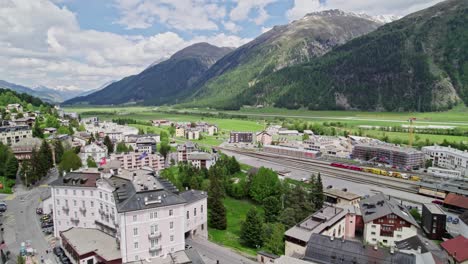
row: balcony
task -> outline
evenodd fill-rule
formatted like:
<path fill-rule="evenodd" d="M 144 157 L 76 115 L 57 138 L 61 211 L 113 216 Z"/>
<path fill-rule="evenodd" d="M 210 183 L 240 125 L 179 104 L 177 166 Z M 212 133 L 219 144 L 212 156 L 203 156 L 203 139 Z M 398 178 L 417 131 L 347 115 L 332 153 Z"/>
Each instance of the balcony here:
<path fill-rule="evenodd" d="M 63 211 L 67 211 L 68 212 L 70 210 L 68 206 L 69 205 L 64 205 L 62 208 Z"/>
<path fill-rule="evenodd" d="M 153 247 L 150 246 L 149 251 L 151 253 L 155 252 L 157 253 L 162 251 L 162 246 L 160 245 L 156 245 Z"/>
<path fill-rule="evenodd" d="M 153 234 L 149 233 L 151 234 L 148 234 L 148 239 L 153 239 L 160 238 L 162 236 L 161 232 L 154 232 Z"/>
<path fill-rule="evenodd" d="M 80 207 L 79 210 L 83 215 L 85 215 L 87 210 L 85 207 Z"/>
<path fill-rule="evenodd" d="M 78 224 L 80 220 L 81 219 L 73 217 L 69 220 L 72 220 L 70 221 L 76 224 Z"/>
<path fill-rule="evenodd" d="M 99 214 L 106 216 L 107 218 L 109 214 L 104 211 L 103 209 L 100 209 L 98 210 Z"/>

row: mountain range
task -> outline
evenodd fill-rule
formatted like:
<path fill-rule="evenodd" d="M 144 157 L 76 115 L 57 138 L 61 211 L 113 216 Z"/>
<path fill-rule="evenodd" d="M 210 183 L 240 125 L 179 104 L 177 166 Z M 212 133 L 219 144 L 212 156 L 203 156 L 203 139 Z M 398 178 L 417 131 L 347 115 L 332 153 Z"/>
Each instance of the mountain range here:
<path fill-rule="evenodd" d="M 102 105 L 135 103 L 149 105 L 172 104 L 177 103 L 183 106 L 211 107 L 223 109 L 237 109 L 244 105 L 265 105 L 290 108 L 370 110 L 377 111 L 422 111 L 445 110 L 460 102 L 468 103 L 468 32 L 468 1 L 448 0 L 390 23 L 383 24 L 381 19 L 394 19 L 390 18 L 377 19 L 361 14 L 348 13 L 338 10 L 331 10 L 308 14 L 303 18 L 282 26 L 277 26 L 237 49 L 215 47 L 206 43 L 195 44 L 176 53 L 169 59 L 151 66 L 139 74 L 117 81 L 97 92 L 64 102 L 68 104 L 98 104 Z"/>
<path fill-rule="evenodd" d="M 2 80 L 0 80 L 0 88 L 5 88 L 20 93 L 25 93 L 38 98 L 46 102 L 51 103 L 61 103 L 72 98 L 98 91 L 94 90 L 88 91 L 83 93 L 83 92 L 79 90 L 63 89 L 55 89 L 44 86 L 38 86 L 34 88 L 16 84 Z"/>

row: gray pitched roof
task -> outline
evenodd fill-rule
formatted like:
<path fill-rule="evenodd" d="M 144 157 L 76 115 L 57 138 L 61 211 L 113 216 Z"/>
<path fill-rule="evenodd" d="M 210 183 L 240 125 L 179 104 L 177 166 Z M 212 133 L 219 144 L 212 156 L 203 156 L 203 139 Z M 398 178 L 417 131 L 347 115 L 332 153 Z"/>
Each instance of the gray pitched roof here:
<path fill-rule="evenodd" d="M 360 201 L 360 206 L 363 219 L 365 223 L 375 220 L 388 215 L 393 214 L 417 227 L 420 227 L 415 220 L 411 215 L 405 206 L 400 205 L 397 201 L 389 196 L 380 193 Z"/>
<path fill-rule="evenodd" d="M 396 263 L 401 264 L 412 264 L 416 263 L 416 259 L 414 255 L 400 252 L 390 253 L 388 249 L 382 248 L 378 248 L 376 249 L 370 246 L 366 246 L 358 241 L 335 239 L 331 240 L 331 237 L 317 234 L 313 234 L 307 245 L 305 255 L 303 259 L 317 263 L 323 264 L 334 263 L 341 263 L 346 264 L 357 263 L 362 264 L 367 263 L 392 264 Z"/>
<path fill-rule="evenodd" d="M 401 250 L 413 250 L 417 251 L 419 246 L 420 248 L 421 246 L 421 253 L 425 253 L 429 251 L 426 246 L 424 242 L 421 240 L 419 236 L 416 235 L 411 237 L 400 241 L 396 241 L 395 243 L 396 247 L 397 248 Z"/>
<path fill-rule="evenodd" d="M 203 199 L 208 197 L 207 193 L 203 191 L 193 190 L 190 190 L 180 193 L 180 196 L 188 203 L 192 203 Z"/>

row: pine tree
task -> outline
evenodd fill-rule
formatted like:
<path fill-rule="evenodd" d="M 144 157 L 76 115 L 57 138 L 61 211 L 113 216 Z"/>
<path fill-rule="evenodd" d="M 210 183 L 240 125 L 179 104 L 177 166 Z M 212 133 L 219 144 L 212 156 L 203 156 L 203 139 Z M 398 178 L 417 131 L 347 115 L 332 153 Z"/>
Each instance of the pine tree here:
<path fill-rule="evenodd" d="M 251 208 L 247 213 L 245 221 L 242 224 L 240 237 L 245 244 L 250 247 L 255 248 L 262 246 L 263 225 L 263 221 L 259 213 L 256 208 Z"/>
<path fill-rule="evenodd" d="M 104 140 L 103 144 L 107 147 L 108 151 L 108 153 L 112 153 L 114 150 L 114 145 L 109 137 L 109 136 L 106 135 L 104 139 Z"/>
<path fill-rule="evenodd" d="M 215 173 L 211 173 L 210 178 L 210 190 L 208 198 L 209 218 L 209 223 L 210 227 L 220 230 L 224 230 L 227 228 L 226 209 L 224 205 L 222 200 L 224 196 L 220 181 Z"/>
<path fill-rule="evenodd" d="M 282 255 L 284 250 L 284 242 L 283 237 L 284 239 L 285 228 L 283 224 L 279 223 L 268 223 L 270 224 L 265 224 L 263 230 L 263 247 L 269 252 L 278 255 Z"/>
<path fill-rule="evenodd" d="M 59 140 L 55 140 L 53 143 L 54 152 L 55 162 L 57 164 L 59 164 L 61 161 L 62 155 L 63 157 L 64 149 L 62 144 Z"/>
<path fill-rule="evenodd" d="M 276 222 L 278 218 L 279 214 L 281 210 L 281 204 L 278 198 L 274 197 L 275 196 L 271 196 L 266 198 L 263 200 L 263 205 L 265 212 L 265 221 L 268 222 Z"/>
<path fill-rule="evenodd" d="M 323 207 L 324 199 L 323 189 L 323 185 L 320 173 L 318 173 L 317 179 L 315 183 L 315 189 L 314 187 L 315 195 L 315 203 L 314 201 L 315 208 L 319 209 Z"/>
<path fill-rule="evenodd" d="M 7 161 L 6 163 L 4 175 L 9 179 L 16 179 L 16 175 L 18 170 L 18 160 L 13 156 L 11 156 Z"/>

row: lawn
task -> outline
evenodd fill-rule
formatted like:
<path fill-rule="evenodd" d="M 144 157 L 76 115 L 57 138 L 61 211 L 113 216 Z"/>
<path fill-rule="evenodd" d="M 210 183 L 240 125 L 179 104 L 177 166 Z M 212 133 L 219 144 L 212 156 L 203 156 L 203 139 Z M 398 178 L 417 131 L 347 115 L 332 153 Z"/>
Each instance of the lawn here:
<path fill-rule="evenodd" d="M 0 183 L 4 186 L 2 187 L 4 188 L 0 189 L 0 193 L 9 194 L 13 193 L 11 187 L 13 187 L 15 183 L 15 180 L 10 179 L 6 179 L 6 177 L 2 176 L 0 176 Z"/>
<path fill-rule="evenodd" d="M 255 256 L 257 251 L 256 249 L 249 248 L 242 245 L 239 238 L 240 234 L 241 224 L 245 219 L 247 213 L 250 208 L 255 207 L 255 205 L 249 201 L 243 200 L 237 200 L 228 197 L 224 199 L 224 204 L 226 208 L 227 212 L 227 230 L 218 230 L 209 228 L 209 239 L 214 242 L 233 249 L 250 255 Z"/>

